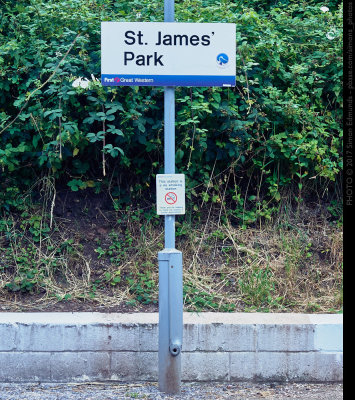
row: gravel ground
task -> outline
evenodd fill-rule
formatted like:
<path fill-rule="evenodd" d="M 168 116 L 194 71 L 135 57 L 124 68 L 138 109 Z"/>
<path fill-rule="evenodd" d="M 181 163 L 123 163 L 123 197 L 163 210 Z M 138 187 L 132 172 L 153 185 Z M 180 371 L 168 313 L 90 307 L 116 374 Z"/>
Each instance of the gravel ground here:
<path fill-rule="evenodd" d="M 343 399 L 343 389 L 342 384 L 329 384 L 269 383 L 265 384 L 245 383 L 182 383 L 182 395 L 165 395 L 160 393 L 156 383 L 126 384 L 105 384 L 101 383 L 73 384 L 26 384 L 0 383 L 0 400 L 109 400 L 132 399 L 166 400 L 171 399 L 202 400 L 232 399 L 239 400 L 275 399 L 280 400 L 296 399 L 301 400 L 338 400 Z"/>

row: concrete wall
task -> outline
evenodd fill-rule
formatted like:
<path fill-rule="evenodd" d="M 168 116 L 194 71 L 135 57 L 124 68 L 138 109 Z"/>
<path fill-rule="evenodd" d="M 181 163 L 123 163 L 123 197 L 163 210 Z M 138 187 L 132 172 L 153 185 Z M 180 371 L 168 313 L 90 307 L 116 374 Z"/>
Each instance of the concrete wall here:
<path fill-rule="evenodd" d="M 342 369 L 343 350 L 342 343 L 343 315 L 235 313 L 184 313 L 184 331 L 182 359 L 182 376 L 184 381 L 282 381 L 309 382 L 342 381 L 343 374 Z M 109 381 L 157 381 L 158 371 L 158 315 L 154 313 L 121 314 L 83 313 L 0 313 L 0 382 L 23 382 Z"/>

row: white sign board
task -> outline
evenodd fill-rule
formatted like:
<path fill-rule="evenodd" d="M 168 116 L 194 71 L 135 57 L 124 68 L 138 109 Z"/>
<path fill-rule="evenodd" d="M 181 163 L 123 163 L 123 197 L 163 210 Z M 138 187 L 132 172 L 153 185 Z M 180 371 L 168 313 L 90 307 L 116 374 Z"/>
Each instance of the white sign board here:
<path fill-rule="evenodd" d="M 157 174 L 156 179 L 157 207 L 157 215 L 174 215 L 185 214 L 185 174 Z"/>
<path fill-rule="evenodd" d="M 200 86 L 235 86 L 236 62 L 236 25 L 231 23 L 177 23 L 167 22 L 163 23 L 149 22 L 101 22 L 101 81 L 104 86 Z"/>

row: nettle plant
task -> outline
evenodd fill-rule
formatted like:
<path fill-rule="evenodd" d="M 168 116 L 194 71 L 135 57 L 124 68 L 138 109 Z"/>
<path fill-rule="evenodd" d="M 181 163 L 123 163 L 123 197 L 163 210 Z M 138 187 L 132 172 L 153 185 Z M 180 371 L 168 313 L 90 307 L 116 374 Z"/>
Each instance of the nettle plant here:
<path fill-rule="evenodd" d="M 228 201 L 228 207 L 238 219 L 248 216 L 247 223 L 272 214 L 282 198 L 283 188 L 294 187 L 295 199 L 300 202 L 311 183 L 321 194 L 331 182 L 340 182 L 342 164 L 342 2 L 331 2 L 282 0 L 270 2 L 251 0 L 242 2 L 202 0 L 176 1 L 176 20 L 182 22 L 236 22 L 237 66 L 235 88 L 176 88 L 176 169 L 186 174 L 189 197 L 196 203 Z M 162 172 L 163 148 L 163 87 L 131 87 L 103 88 L 100 83 L 100 22 L 105 20 L 120 21 L 163 21 L 163 3 L 156 1 L 85 1 L 81 0 L 47 1 L 24 0 L 4 3 L 0 12 L 0 188 L 29 186 L 36 178 L 46 175 L 64 181 L 73 191 L 93 187 L 98 191 L 108 187 L 117 202 L 129 203 L 145 194 L 145 198 L 152 200 L 151 188 L 156 173 Z M 9 205 L 4 199 L 0 206 Z"/>

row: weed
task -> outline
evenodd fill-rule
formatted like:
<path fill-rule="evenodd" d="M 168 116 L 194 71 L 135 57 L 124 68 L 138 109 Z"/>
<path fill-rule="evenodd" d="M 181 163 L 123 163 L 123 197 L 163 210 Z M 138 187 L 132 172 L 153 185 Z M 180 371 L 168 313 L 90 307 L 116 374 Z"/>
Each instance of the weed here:
<path fill-rule="evenodd" d="M 55 294 L 54 297 L 59 301 L 69 301 L 72 297 L 73 296 L 69 293 L 68 293 L 64 295 Z"/>
<path fill-rule="evenodd" d="M 21 192 L 19 188 L 15 186 L 9 186 L 4 190 L 0 189 L 0 211 L 4 210 L 6 214 L 15 211 L 19 212 L 23 211 L 27 209 L 27 205 L 25 200 L 22 195 L 20 197 Z"/>
<path fill-rule="evenodd" d="M 111 286 L 115 286 L 119 284 L 120 283 L 122 279 L 120 270 L 117 270 L 112 273 L 108 272 L 105 272 L 105 281 L 110 283 Z"/>
<path fill-rule="evenodd" d="M 281 233 L 282 242 L 282 250 L 285 255 L 284 268 L 285 266 L 286 275 L 290 280 L 297 274 L 299 270 L 305 267 L 307 262 L 312 256 L 311 248 L 313 243 L 308 242 L 307 238 L 300 237 L 298 233 L 294 235 Z"/>
<path fill-rule="evenodd" d="M 129 292 L 134 295 L 136 300 L 140 303 L 144 304 L 157 303 L 157 299 L 156 290 L 157 284 L 156 280 L 152 278 L 152 274 L 148 269 L 143 272 L 139 272 L 136 274 L 130 273 L 128 277 L 126 278 L 129 286 Z"/>
<path fill-rule="evenodd" d="M 107 252 L 103 249 L 102 248 L 100 245 L 99 247 L 98 247 L 95 249 L 94 250 L 97 254 L 98 252 L 98 259 L 99 259 L 105 255 L 106 253 Z"/>
<path fill-rule="evenodd" d="M 330 204 L 327 208 L 327 209 L 331 215 L 330 222 L 335 224 L 337 227 L 341 228 L 343 225 L 343 206 L 342 201 L 340 204 L 338 201 L 332 200 Z"/>
<path fill-rule="evenodd" d="M 136 392 L 129 392 L 125 395 L 128 396 L 130 398 L 144 398 L 146 397 L 143 393 L 143 395 Z"/>
<path fill-rule="evenodd" d="M 221 230 L 220 229 L 216 229 L 216 230 L 212 232 L 209 238 L 212 239 L 216 239 L 214 238 L 221 240 L 225 239 L 227 237 L 225 233 Z"/>
<path fill-rule="evenodd" d="M 97 290 L 101 288 L 102 286 L 102 280 L 100 279 L 96 279 L 95 281 L 91 283 L 91 287 L 89 291 L 89 296 L 92 300 L 93 299 L 95 298 L 97 294 Z"/>
<path fill-rule="evenodd" d="M 306 307 L 306 311 L 309 312 L 317 312 L 320 310 L 321 306 L 315 303 L 309 302 Z"/>
<path fill-rule="evenodd" d="M 189 306 L 190 311 L 215 310 L 213 311 L 221 310 L 219 311 L 229 312 L 234 311 L 236 307 L 235 304 L 231 304 L 218 302 L 218 298 L 215 294 L 211 294 L 205 291 L 198 290 L 192 282 L 187 282 L 183 287 L 183 294 L 184 302 L 185 306 Z"/>
<path fill-rule="evenodd" d="M 240 291 L 242 295 L 243 300 L 246 304 L 253 305 L 257 307 L 268 304 L 272 303 L 273 296 L 272 296 L 275 290 L 275 283 L 273 278 L 273 274 L 270 268 L 261 269 L 254 267 L 246 270 L 238 281 Z"/>
<path fill-rule="evenodd" d="M 16 271 L 11 281 L 4 286 L 9 290 L 13 292 L 20 291 L 26 292 L 26 291 L 30 292 L 40 289 L 44 283 L 45 275 L 46 277 L 45 271 L 38 261 L 36 257 L 37 251 L 34 246 L 29 245 L 29 246 L 21 248 L 17 250 L 16 254 L 11 254 L 13 256 L 16 267 Z M 10 252 L 7 252 L 7 256 L 10 256 Z"/>
<path fill-rule="evenodd" d="M 178 237 L 182 237 L 187 236 L 190 231 L 191 227 L 186 223 L 179 224 L 181 223 L 177 222 L 176 223 L 176 236 Z"/>
<path fill-rule="evenodd" d="M 120 239 L 118 233 L 117 233 L 113 231 L 109 234 L 110 240 L 111 238 L 112 243 L 109 247 L 107 254 L 110 257 L 110 261 L 114 264 L 119 265 L 122 261 L 124 257 L 127 252 L 128 248 L 130 248 L 132 244 L 132 240 L 124 240 Z"/>
<path fill-rule="evenodd" d="M 21 221 L 20 228 L 24 231 L 26 231 L 31 234 L 33 242 L 39 242 L 43 239 L 48 237 L 50 229 L 44 217 L 40 215 L 30 215 L 29 217 L 27 213 L 23 213 L 22 216 L 28 216 L 28 218 Z"/>

